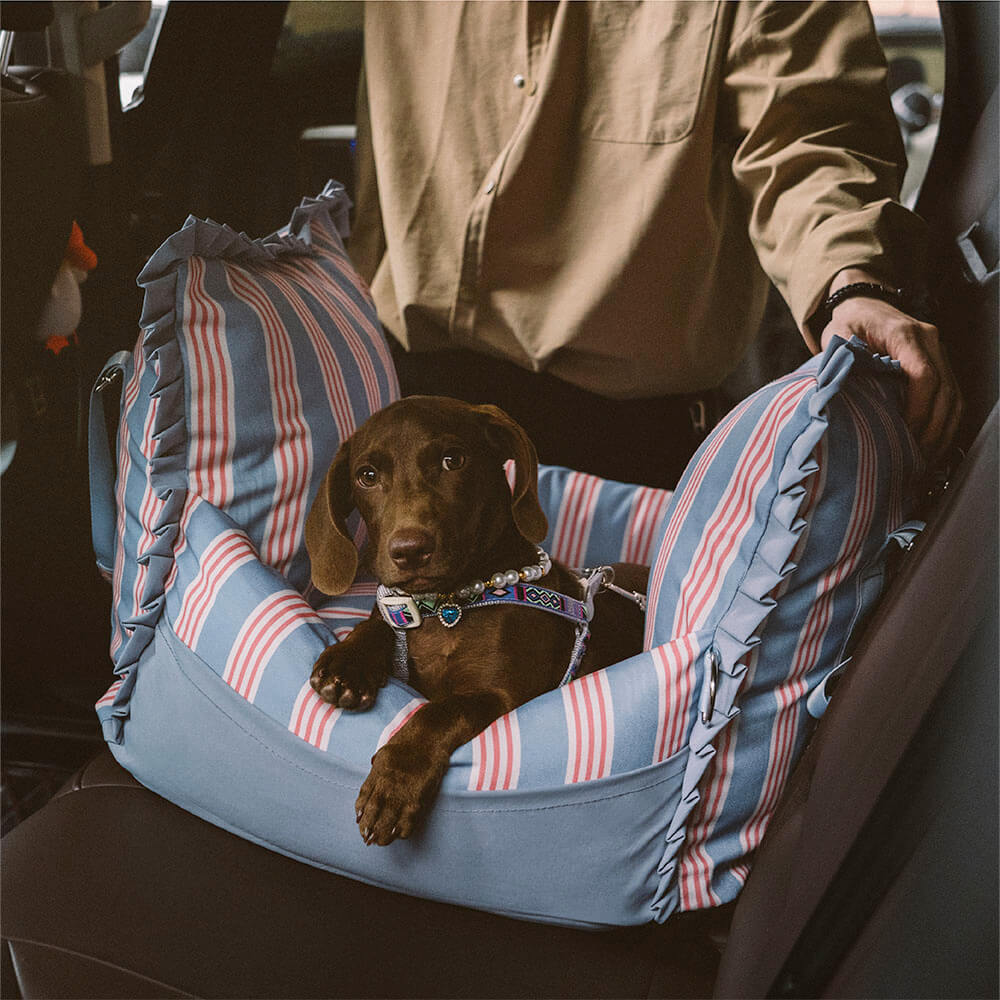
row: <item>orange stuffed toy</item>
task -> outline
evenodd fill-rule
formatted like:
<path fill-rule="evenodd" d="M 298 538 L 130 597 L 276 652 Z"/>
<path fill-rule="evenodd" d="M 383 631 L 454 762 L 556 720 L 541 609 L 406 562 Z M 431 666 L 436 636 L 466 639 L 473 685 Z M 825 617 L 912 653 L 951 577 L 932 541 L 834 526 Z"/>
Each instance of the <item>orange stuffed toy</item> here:
<path fill-rule="evenodd" d="M 97 257 L 93 250 L 86 245 L 79 225 L 74 220 L 66 251 L 52 286 L 49 298 L 44 307 L 35 335 L 37 341 L 44 343 L 46 349 L 57 355 L 68 346 L 76 343 L 76 329 L 82 314 L 82 302 L 80 287 L 97 264 Z"/>

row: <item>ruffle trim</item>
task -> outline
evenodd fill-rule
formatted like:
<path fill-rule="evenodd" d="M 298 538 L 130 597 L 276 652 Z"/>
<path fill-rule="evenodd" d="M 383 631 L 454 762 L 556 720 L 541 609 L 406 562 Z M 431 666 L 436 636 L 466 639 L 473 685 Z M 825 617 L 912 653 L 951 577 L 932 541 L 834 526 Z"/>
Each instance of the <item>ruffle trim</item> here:
<path fill-rule="evenodd" d="M 699 710 L 689 738 L 689 757 L 682 784 L 680 801 L 664 839 L 666 846 L 657 870 L 659 882 L 651 904 L 655 922 L 664 923 L 679 907 L 678 861 L 686 834 L 687 821 L 700 800 L 699 786 L 716 752 L 715 743 L 720 733 L 740 714 L 737 699 L 748 668 L 744 659 L 760 641 L 761 627 L 777 603 L 770 595 L 779 582 L 797 569 L 792 557 L 806 523 L 800 516 L 808 479 L 819 469 L 813 455 L 828 428 L 827 406 L 840 391 L 850 371 L 886 373 L 899 371 L 899 362 L 884 356 L 873 355 L 867 345 L 855 337 L 848 342 L 835 336 L 817 362 L 815 390 L 808 400 L 809 423 L 790 445 L 779 473 L 778 488 L 764 530 L 732 602 L 717 624 L 710 647 L 702 659 L 704 665 Z M 717 686 L 713 703 L 710 694 L 710 676 L 714 668 Z"/>
<path fill-rule="evenodd" d="M 287 227 L 258 240 L 222 224 L 189 216 L 180 230 L 166 240 L 152 255 L 136 281 L 146 291 L 140 320 L 142 356 L 156 374 L 147 405 L 157 402 L 152 430 L 153 452 L 149 465 L 149 485 L 163 505 L 153 531 L 153 543 L 137 561 L 147 569 L 138 613 L 120 623 L 127 637 L 116 656 L 114 671 L 120 681 L 112 701 L 97 709 L 106 741 L 121 744 L 140 657 L 152 641 L 165 606 L 166 582 L 174 563 L 174 550 L 188 493 L 186 404 L 184 363 L 176 333 L 179 269 L 192 257 L 262 264 L 289 256 L 302 256 L 312 253 L 312 227 L 319 219 L 331 223 L 341 237 L 347 237 L 350 201 L 342 184 L 330 180 L 317 198 L 305 198 L 294 211 Z"/>

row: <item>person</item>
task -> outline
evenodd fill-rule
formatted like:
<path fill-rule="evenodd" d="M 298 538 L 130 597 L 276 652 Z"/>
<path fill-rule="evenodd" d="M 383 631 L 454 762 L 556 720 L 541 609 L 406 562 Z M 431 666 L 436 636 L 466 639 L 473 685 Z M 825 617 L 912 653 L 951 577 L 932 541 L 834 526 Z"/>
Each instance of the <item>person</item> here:
<path fill-rule="evenodd" d="M 835 335 L 862 337 L 874 351 L 898 358 L 907 378 L 905 416 L 930 461 L 938 459 L 957 426 L 962 403 L 936 328 L 917 306 L 927 237 L 921 220 L 897 201 L 906 161 L 887 91 L 885 62 L 866 3 L 728 2 L 504 2 L 489 3 L 370 3 L 366 6 L 364 69 L 359 104 L 357 229 L 350 248 L 391 338 L 404 392 L 437 392 L 502 405 L 536 437 L 540 459 L 619 479 L 672 486 L 704 432 L 713 390 L 738 363 L 756 334 L 771 282 L 781 292 L 808 347 L 816 352 Z"/>

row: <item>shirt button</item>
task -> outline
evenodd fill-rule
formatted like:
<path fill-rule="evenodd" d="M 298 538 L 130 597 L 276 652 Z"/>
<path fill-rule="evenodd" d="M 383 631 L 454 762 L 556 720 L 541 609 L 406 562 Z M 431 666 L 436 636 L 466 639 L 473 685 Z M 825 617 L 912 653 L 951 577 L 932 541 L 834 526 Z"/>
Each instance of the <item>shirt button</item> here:
<path fill-rule="evenodd" d="M 526 85 L 526 78 L 521 74 L 519 73 L 514 76 L 513 81 L 516 88 L 523 89 Z"/>
<path fill-rule="evenodd" d="M 485 189 L 485 194 L 491 194 L 495 190 L 496 186 L 495 181 L 491 180 L 486 184 Z"/>

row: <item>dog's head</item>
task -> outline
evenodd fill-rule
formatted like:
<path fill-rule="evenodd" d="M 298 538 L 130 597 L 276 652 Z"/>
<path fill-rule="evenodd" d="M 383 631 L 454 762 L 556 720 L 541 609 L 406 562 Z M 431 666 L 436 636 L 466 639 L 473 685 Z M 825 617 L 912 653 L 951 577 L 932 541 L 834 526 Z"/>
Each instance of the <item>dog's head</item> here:
<path fill-rule="evenodd" d="M 525 431 L 504 412 L 493 406 L 475 406 L 445 397 L 416 396 L 404 398 L 371 416 L 339 449 L 309 513 L 304 533 L 315 585 L 326 594 L 342 594 L 354 579 L 359 557 L 344 520 L 356 507 L 368 528 L 368 562 L 381 583 L 415 592 L 445 591 L 468 581 L 477 556 L 490 552 L 514 529 L 530 542 L 541 542 L 548 527 L 537 497 L 537 454 Z M 502 467 L 506 459 L 514 459 L 516 476 L 513 496 Z"/>

